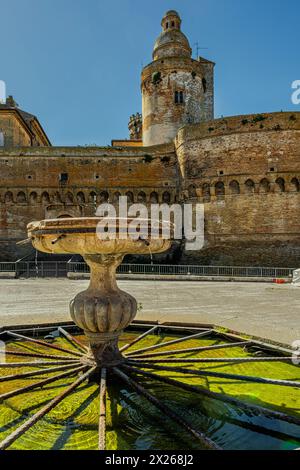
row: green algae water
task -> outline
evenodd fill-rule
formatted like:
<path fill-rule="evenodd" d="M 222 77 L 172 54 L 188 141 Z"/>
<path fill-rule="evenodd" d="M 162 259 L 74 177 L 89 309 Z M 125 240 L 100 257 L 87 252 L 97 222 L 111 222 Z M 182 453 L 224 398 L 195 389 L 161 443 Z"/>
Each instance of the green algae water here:
<path fill-rule="evenodd" d="M 257 412 L 247 411 L 238 407 L 140 376 L 134 375 L 135 380 L 199 431 L 204 433 L 224 449 L 241 450 L 291 450 L 300 447 L 300 430 L 299 426 L 275 419 L 270 419 Z M 199 443 L 175 423 L 171 421 L 144 398 L 109 372 L 108 390 L 106 402 L 107 410 L 107 450 L 190 450 L 201 449 Z M 87 449 L 96 450 L 98 445 L 99 398 L 99 384 L 93 381 L 82 383 L 76 390 L 12 444 L 9 450 L 72 450 Z M 154 374 L 163 375 L 196 386 L 237 398 L 247 403 L 255 404 L 300 418 L 300 390 L 296 388 L 245 382 L 212 377 L 203 377 L 155 370 Z M 74 381 L 74 377 L 68 377 L 34 390 L 9 398 L 0 404 L 0 442 L 35 413 Z M 300 368 L 289 363 L 273 362 L 269 363 L 239 363 L 235 364 L 217 363 L 184 364 L 187 369 L 216 371 L 244 375 L 290 380 L 300 380 Z M 246 350 L 240 347 L 180 354 L 182 358 L 212 357 L 216 358 L 253 357 L 257 352 Z M 216 345 L 226 342 L 223 338 L 212 336 L 190 340 L 170 346 L 171 350 Z M 157 334 L 149 335 L 131 348 L 125 353 L 178 338 L 176 335 L 161 331 Z M 0 383 L 1 394 L 39 381 L 54 374 L 18 379 Z M 12 351 L 45 352 L 45 347 L 24 341 L 7 341 L 7 348 Z M 121 337 L 121 343 L 126 344 L 139 336 L 140 332 L 128 331 Z M 68 341 L 59 337 L 51 343 L 76 352 Z M 17 369 L 0 369 L 1 376 L 25 372 L 21 367 Z M 28 358 L 8 358 L 8 362 L 28 362 Z M 63 355 L 59 351 L 51 350 L 50 355 Z M 183 364 L 166 364 L 177 368 Z M 80 341 L 84 342 L 86 338 L 79 336 Z M 27 372 L 36 368 L 25 368 Z M 159 350 L 167 351 L 167 347 Z"/>

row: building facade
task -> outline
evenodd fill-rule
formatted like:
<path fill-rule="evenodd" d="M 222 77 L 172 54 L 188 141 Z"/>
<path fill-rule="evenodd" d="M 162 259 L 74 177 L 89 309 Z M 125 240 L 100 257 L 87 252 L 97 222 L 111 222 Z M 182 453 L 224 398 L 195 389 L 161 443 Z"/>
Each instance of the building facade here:
<path fill-rule="evenodd" d="M 129 204 L 137 202 L 170 204 L 188 202 L 205 204 L 205 245 L 200 251 L 186 251 L 183 243 L 178 243 L 163 259 L 168 262 L 223 265 L 255 265 L 299 267 L 300 257 L 300 224 L 298 220 L 300 201 L 300 113 L 291 112 L 236 116 L 214 119 L 214 63 L 204 58 L 192 59 L 189 41 L 181 30 L 181 19 L 174 10 L 167 12 L 162 21 L 162 31 L 154 46 L 153 61 L 143 69 L 141 79 L 142 101 L 142 114 L 132 115 L 129 122 L 130 140 L 113 140 L 111 147 L 52 147 L 37 118 L 19 109 L 12 98 L 0 106 L 0 260 L 14 260 L 30 254 L 30 246 L 17 246 L 16 242 L 26 238 L 26 224 L 34 220 L 47 218 L 93 216 L 98 203 L 105 201 L 116 202 L 121 194 L 126 196 Z"/>

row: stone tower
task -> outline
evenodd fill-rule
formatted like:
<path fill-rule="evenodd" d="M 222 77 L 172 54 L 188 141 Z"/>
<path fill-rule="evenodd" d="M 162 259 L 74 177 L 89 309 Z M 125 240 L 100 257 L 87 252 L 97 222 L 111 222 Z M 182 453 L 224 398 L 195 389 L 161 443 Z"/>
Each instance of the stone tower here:
<path fill-rule="evenodd" d="M 148 146 L 171 142 L 175 137 L 179 128 L 187 124 L 197 123 L 214 119 L 214 63 L 200 57 L 196 60 L 192 59 L 192 51 L 188 40 L 181 30 L 181 19 L 177 11 L 171 10 L 166 13 L 162 20 L 162 32 L 155 43 L 153 53 L 153 62 L 143 69 L 141 81 L 143 105 L 143 145 Z"/>

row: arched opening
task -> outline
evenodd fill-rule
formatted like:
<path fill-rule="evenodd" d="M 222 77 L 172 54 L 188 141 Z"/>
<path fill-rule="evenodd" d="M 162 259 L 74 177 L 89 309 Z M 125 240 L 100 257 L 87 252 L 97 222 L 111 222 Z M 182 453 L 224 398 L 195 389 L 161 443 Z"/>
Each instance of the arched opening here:
<path fill-rule="evenodd" d="M 162 196 L 162 199 L 163 203 L 169 204 L 171 200 L 171 197 L 169 192 L 165 191 Z"/>
<path fill-rule="evenodd" d="M 119 204 L 119 198 L 121 197 L 121 193 L 119 192 L 115 192 L 113 195 L 113 203 L 117 204 L 118 202 Z"/>
<path fill-rule="evenodd" d="M 209 183 L 204 183 L 202 187 L 202 193 L 204 202 L 209 202 L 211 198 L 211 194 L 210 187 Z"/>
<path fill-rule="evenodd" d="M 233 181 L 231 181 L 229 185 L 229 188 L 232 195 L 236 195 L 240 194 L 240 187 L 239 183 L 235 180 Z"/>
<path fill-rule="evenodd" d="M 146 194 L 142 191 L 143 192 L 139 192 L 137 197 L 137 201 L 140 203 L 145 203 L 146 201 Z"/>
<path fill-rule="evenodd" d="M 47 192 L 43 192 L 41 198 L 42 205 L 43 204 L 45 205 L 50 203 L 50 197 L 48 193 Z"/>
<path fill-rule="evenodd" d="M 17 194 L 16 202 L 19 203 L 26 203 L 27 199 L 26 201 L 26 196 L 24 192 L 22 192 L 22 191 Z"/>
<path fill-rule="evenodd" d="M 129 191 L 126 193 L 127 201 L 129 204 L 133 204 L 134 200 L 134 196 L 132 192 L 130 191 Z"/>
<path fill-rule="evenodd" d="M 270 192 L 270 185 L 269 181 L 265 178 L 261 180 L 260 183 L 259 187 L 260 193 L 266 193 Z"/>
<path fill-rule="evenodd" d="M 66 200 L 65 198 L 66 204 L 73 204 L 74 202 L 74 198 L 72 193 L 68 192 L 66 196 Z"/>
<path fill-rule="evenodd" d="M 223 182 L 217 182 L 215 185 L 215 191 L 216 197 L 220 199 L 224 198 L 225 194 L 225 186 Z"/>
<path fill-rule="evenodd" d="M 13 202 L 13 193 L 11 191 L 7 191 L 9 192 L 6 192 L 4 198 L 4 202 L 7 203 Z"/>
<path fill-rule="evenodd" d="M 300 184 L 298 178 L 294 177 L 291 181 L 291 185 L 292 185 L 294 191 L 299 192 L 300 190 Z"/>
<path fill-rule="evenodd" d="M 56 192 L 54 196 L 54 201 L 55 203 L 60 204 L 62 203 L 62 199 L 60 193 L 58 192 Z"/>
<path fill-rule="evenodd" d="M 84 204 L 85 202 L 85 197 L 83 192 L 78 192 L 77 195 L 77 200 L 78 204 Z"/>
<path fill-rule="evenodd" d="M 30 205 L 31 204 L 36 204 L 37 202 L 38 196 L 36 192 L 31 192 L 29 198 Z"/>
<path fill-rule="evenodd" d="M 107 191 L 102 191 L 99 196 L 99 203 L 102 204 L 107 203 L 109 198 L 109 195 Z"/>
<path fill-rule="evenodd" d="M 275 183 L 276 183 L 276 188 L 278 192 L 285 192 L 285 182 L 283 178 L 278 178 Z"/>
<path fill-rule="evenodd" d="M 158 194 L 156 192 L 152 192 L 150 195 L 150 203 L 153 204 L 157 204 L 158 202 Z"/>
<path fill-rule="evenodd" d="M 97 200 L 97 196 L 96 192 L 92 191 L 91 193 L 90 191 L 89 198 L 89 202 L 94 204 L 94 202 L 95 204 Z"/>
<path fill-rule="evenodd" d="M 245 182 L 245 189 L 247 194 L 253 194 L 254 192 L 255 186 L 255 182 L 254 184 L 253 180 L 249 179 Z"/>

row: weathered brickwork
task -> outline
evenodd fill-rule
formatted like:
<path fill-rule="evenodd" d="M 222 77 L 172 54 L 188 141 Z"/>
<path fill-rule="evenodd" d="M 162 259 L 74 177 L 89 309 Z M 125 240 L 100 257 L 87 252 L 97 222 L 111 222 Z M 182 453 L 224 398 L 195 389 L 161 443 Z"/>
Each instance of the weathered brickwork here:
<path fill-rule="evenodd" d="M 163 31 L 155 45 L 152 63 L 142 71 L 143 115 L 132 115 L 129 122 L 130 140 L 114 140 L 111 147 L 52 147 L 36 118 L 15 108 L 12 102 L 0 108 L 0 129 L 5 135 L 5 145 L 0 148 L 0 260 L 18 259 L 29 252 L 30 246 L 16 246 L 15 242 L 26 238 L 26 226 L 30 221 L 47 218 L 93 216 L 98 204 L 106 201 L 117 203 L 120 195 L 126 196 L 129 205 L 139 202 L 147 204 L 185 202 L 201 203 L 205 205 L 205 247 L 197 252 L 185 251 L 180 243 L 167 256 L 167 261 L 227 265 L 255 265 L 300 267 L 300 113 L 291 112 L 237 116 L 213 120 L 214 63 L 203 59 L 193 60 L 188 40 L 180 30 L 181 21 L 177 12 L 171 11 L 164 16 L 162 23 Z"/>
<path fill-rule="evenodd" d="M 184 192 L 186 198 L 205 203 L 205 216 L 206 246 L 200 253 L 185 253 L 184 260 L 218 264 L 272 264 L 296 266 L 300 263 L 300 223 L 299 219 L 300 197 L 300 113 L 274 113 L 260 115 L 238 116 L 213 121 L 195 126 L 189 126 L 180 130 L 176 139 L 176 148 Z"/>

